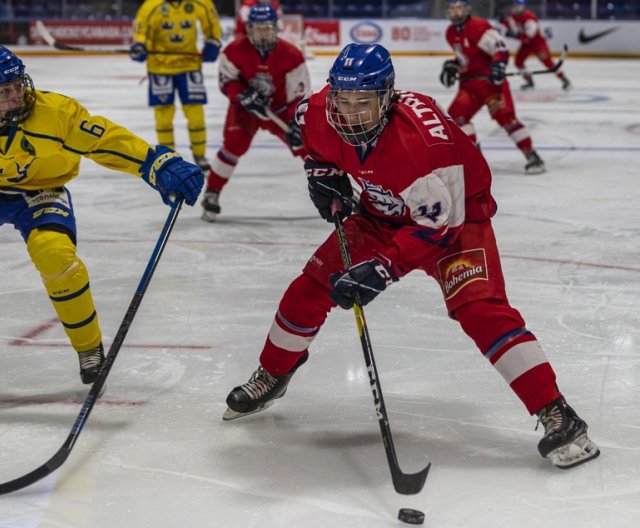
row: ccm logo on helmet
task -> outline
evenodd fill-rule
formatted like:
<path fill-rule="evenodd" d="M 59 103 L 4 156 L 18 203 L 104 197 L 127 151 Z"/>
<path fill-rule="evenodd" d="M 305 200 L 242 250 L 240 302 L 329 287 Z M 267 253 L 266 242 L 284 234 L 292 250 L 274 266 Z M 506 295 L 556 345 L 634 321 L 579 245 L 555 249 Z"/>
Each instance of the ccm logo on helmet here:
<path fill-rule="evenodd" d="M 12 67 L 3 71 L 3 74 L 6 74 L 4 75 L 18 71 L 20 69 L 20 65 L 16 65 Z"/>
<path fill-rule="evenodd" d="M 353 76 L 345 77 L 347 76 L 339 76 L 338 75 L 337 80 L 342 81 L 356 81 L 357 79 L 357 77 Z"/>

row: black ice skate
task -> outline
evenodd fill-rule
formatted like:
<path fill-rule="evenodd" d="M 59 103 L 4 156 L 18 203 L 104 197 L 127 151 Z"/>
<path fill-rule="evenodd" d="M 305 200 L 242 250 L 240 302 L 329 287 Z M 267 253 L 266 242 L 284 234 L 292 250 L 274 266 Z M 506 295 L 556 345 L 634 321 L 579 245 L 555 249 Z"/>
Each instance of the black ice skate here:
<path fill-rule="evenodd" d="M 521 90 L 530 90 L 536 87 L 534 83 L 533 78 L 531 75 L 523 75 L 524 80 L 525 82 L 520 86 Z"/>
<path fill-rule="evenodd" d="M 207 176 L 210 169 L 210 164 L 207 158 L 203 156 L 194 156 L 194 161 L 196 165 L 200 168 L 202 172 L 205 177 Z"/>
<path fill-rule="evenodd" d="M 539 422 L 545 427 L 545 433 L 538 445 L 538 449 L 542 457 L 548 458 L 556 466 L 563 469 L 567 469 L 585 462 L 598 456 L 600 452 L 598 448 L 587 436 L 587 425 L 561 397 L 545 407 L 537 413 Z"/>
<path fill-rule="evenodd" d="M 528 174 L 540 174 L 546 171 L 545 163 L 535 150 L 533 150 L 529 153 L 525 154 L 527 162 L 525 166 L 525 172 Z"/>
<path fill-rule="evenodd" d="M 236 387 L 230 392 L 226 400 L 228 407 L 223 416 L 223 420 L 227 421 L 252 414 L 267 409 L 279 398 L 285 395 L 288 384 L 296 370 L 309 358 L 306 351 L 292 370 L 281 376 L 273 376 L 261 366 L 255 371 L 247 383 Z"/>
<path fill-rule="evenodd" d="M 78 352 L 80 367 L 80 375 L 83 384 L 89 385 L 94 383 L 98 375 L 101 366 L 105 358 L 103 346 L 101 342 L 97 347 L 83 352 Z"/>
<path fill-rule="evenodd" d="M 572 86 L 570 80 L 567 78 L 563 76 L 561 79 L 562 85 L 562 89 L 566 91 L 567 91 L 571 90 Z"/>
<path fill-rule="evenodd" d="M 203 210 L 201 217 L 204 220 L 210 222 L 214 222 L 217 216 L 221 212 L 221 208 L 219 204 L 219 193 L 217 192 L 207 190 L 204 195 L 203 199 L 201 203 Z"/>

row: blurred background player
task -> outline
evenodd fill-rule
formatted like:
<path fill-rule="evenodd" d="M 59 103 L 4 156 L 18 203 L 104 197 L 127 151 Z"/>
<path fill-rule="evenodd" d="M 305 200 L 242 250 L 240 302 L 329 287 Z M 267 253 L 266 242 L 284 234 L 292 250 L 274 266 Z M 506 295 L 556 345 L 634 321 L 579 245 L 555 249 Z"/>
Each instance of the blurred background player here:
<path fill-rule="evenodd" d="M 149 106 L 154 108 L 155 122 L 158 143 L 174 149 L 175 145 L 173 123 L 175 112 L 175 91 L 179 94 L 183 112 L 187 121 L 190 144 L 194 160 L 206 174 L 210 165 L 205 157 L 206 143 L 206 131 L 203 105 L 208 103 L 201 62 L 216 62 L 221 44 L 221 29 L 217 11 L 211 0 L 188 1 L 184 0 L 145 0 L 138 10 L 134 24 L 134 42 L 130 48 L 130 56 L 134 61 L 147 62 L 149 89 Z M 198 22 L 204 37 L 204 46 L 201 53 L 197 50 Z"/>
<path fill-rule="evenodd" d="M 297 114 L 308 155 L 304 162 L 311 199 L 323 218 L 332 223 L 336 201 L 345 218 L 344 227 L 354 265 L 345 271 L 335 231 L 316 251 L 284 294 L 260 357 L 260 365 L 248 382 L 233 389 L 226 400 L 229 407 L 223 418 L 230 420 L 265 409 L 283 395 L 294 372 L 308 358 L 308 350 L 330 312 L 337 304 L 344 309 L 352 309 L 355 293 L 366 305 L 388 286 L 413 270 L 421 270 L 435 279 L 441 287 L 449 315 L 457 321 L 524 404 L 529 413 L 536 414 L 546 430 L 538 446 L 541 455 L 561 467 L 570 467 L 597 456 L 600 452 L 587 436 L 587 426 L 566 402 L 556 385 L 556 376 L 535 336 L 527 330 L 523 318 L 508 302 L 491 220 L 497 208 L 490 191 L 491 172 L 481 153 L 459 127 L 426 95 L 394 90 L 394 71 L 388 50 L 379 45 L 350 44 L 341 51 L 329 73 L 329 86 L 300 103 Z M 350 174 L 361 187 L 359 211 L 352 215 Z"/>
<path fill-rule="evenodd" d="M 530 10 L 526 9 L 527 0 L 514 0 L 509 15 L 500 17 L 500 21 L 506 28 L 505 36 L 518 39 L 521 43 L 515 57 L 515 66 L 521 73 L 525 82 L 520 88 L 524 90 L 534 88 L 533 76 L 526 69 L 525 60 L 534 53 L 546 68 L 553 68 L 555 64 L 552 58 L 546 41 L 541 31 L 537 16 Z M 563 90 L 568 90 L 572 87 L 569 80 L 561 70 L 555 73 L 561 82 Z"/>
<path fill-rule="evenodd" d="M 505 76 L 509 53 L 502 38 L 496 29 L 486 19 L 470 16 L 471 8 L 469 0 L 447 0 L 447 15 L 451 22 L 446 32 L 446 39 L 455 52 L 457 58 L 445 61 L 440 77 L 443 86 L 450 87 L 459 79 L 459 89 L 447 112 L 473 141 L 477 142 L 476 131 L 471 119 L 483 106 L 487 107 L 491 116 L 507 133 L 526 158 L 525 172 L 529 174 L 539 174 L 546 170 L 544 162 L 534 149 L 531 137 L 524 124 L 516 118 L 514 104 L 509 86 Z"/>
<path fill-rule="evenodd" d="M 263 4 L 272 6 L 278 15 L 278 25 L 279 29 L 282 29 L 281 23 L 283 12 L 281 5 L 277 0 L 243 0 L 240 5 L 237 12 L 236 17 L 235 38 L 246 36 L 247 30 L 246 26 L 251 8 L 255 5 Z"/>
<path fill-rule="evenodd" d="M 0 46 L 0 185 L 0 224 L 12 224 L 25 240 L 30 258 L 41 275 L 46 290 L 73 347 L 78 353 L 82 383 L 89 384 L 94 382 L 104 356 L 101 332 L 89 285 L 88 271 L 76 254 L 76 223 L 70 194 L 64 185 L 79 174 L 81 154 L 108 168 L 137 175 L 158 191 L 166 204 L 172 202 L 171 193 L 181 194 L 190 205 L 194 204 L 203 185 L 203 176 L 199 167 L 185 161 L 176 153 L 163 146 L 154 148 L 124 128 L 102 117 L 92 116 L 74 99 L 53 93 L 35 90 L 33 82 L 20 59 L 7 48 Z"/>
<path fill-rule="evenodd" d="M 294 118 L 296 105 L 310 90 L 310 76 L 303 54 L 297 47 L 278 37 L 277 13 L 271 5 L 258 3 L 251 8 L 247 26 L 247 35 L 231 42 L 222 52 L 219 69 L 219 82 L 221 91 L 228 97 L 230 103 L 228 108 L 223 131 L 223 145 L 212 161 L 208 177 L 206 190 L 202 203 L 203 208 L 202 219 L 212 223 L 220 212 L 219 195 L 233 173 L 239 160 L 248 150 L 254 136 L 259 129 L 267 130 L 285 142 L 295 156 L 303 156 L 304 150 L 299 131 L 299 127 Z M 268 108 L 289 126 L 290 132 L 286 133 L 267 115 Z"/>

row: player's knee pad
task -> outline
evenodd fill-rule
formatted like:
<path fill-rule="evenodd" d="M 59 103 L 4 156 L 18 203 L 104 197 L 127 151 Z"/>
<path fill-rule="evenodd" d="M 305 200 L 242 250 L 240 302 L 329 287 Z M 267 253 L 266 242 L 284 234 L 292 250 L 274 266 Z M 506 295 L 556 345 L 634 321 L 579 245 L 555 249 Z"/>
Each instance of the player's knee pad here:
<path fill-rule="evenodd" d="M 39 228 L 32 231 L 27 240 L 27 249 L 31 259 L 45 282 L 54 278 L 60 277 L 72 272 L 73 268 L 77 266 L 76 247 L 67 234 L 57 231 Z"/>

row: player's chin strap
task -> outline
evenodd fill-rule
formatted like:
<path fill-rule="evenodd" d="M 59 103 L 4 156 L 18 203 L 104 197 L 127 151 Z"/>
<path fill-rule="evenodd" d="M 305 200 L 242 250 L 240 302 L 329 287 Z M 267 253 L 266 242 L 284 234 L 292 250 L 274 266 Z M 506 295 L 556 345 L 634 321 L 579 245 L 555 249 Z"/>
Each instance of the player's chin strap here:
<path fill-rule="evenodd" d="M 135 316 L 164 249 L 184 201 L 180 198 L 173 203 L 168 217 L 128 309 L 116 334 L 106 357 L 102 364 L 97 378 L 86 397 L 81 409 L 64 444 L 57 451 L 46 463 L 27 474 L 11 481 L 0 483 L 0 495 L 5 494 L 22 489 L 44 478 L 52 473 L 62 465 L 68 457 L 80 434 L 105 383 L 107 377 Z"/>
<path fill-rule="evenodd" d="M 354 295 L 355 299 L 353 307 L 355 318 L 364 356 L 377 415 L 394 488 L 399 494 L 410 495 L 419 493 L 424 485 L 431 465 L 430 463 L 420 472 L 412 474 L 403 473 L 399 466 L 394 446 L 381 387 L 371 345 L 367 324 L 359 295 L 356 291 Z M 339 200 L 334 200 L 332 207 L 332 212 L 344 268 L 348 270 L 352 264 L 351 258 L 342 221 L 342 208 Z"/>

